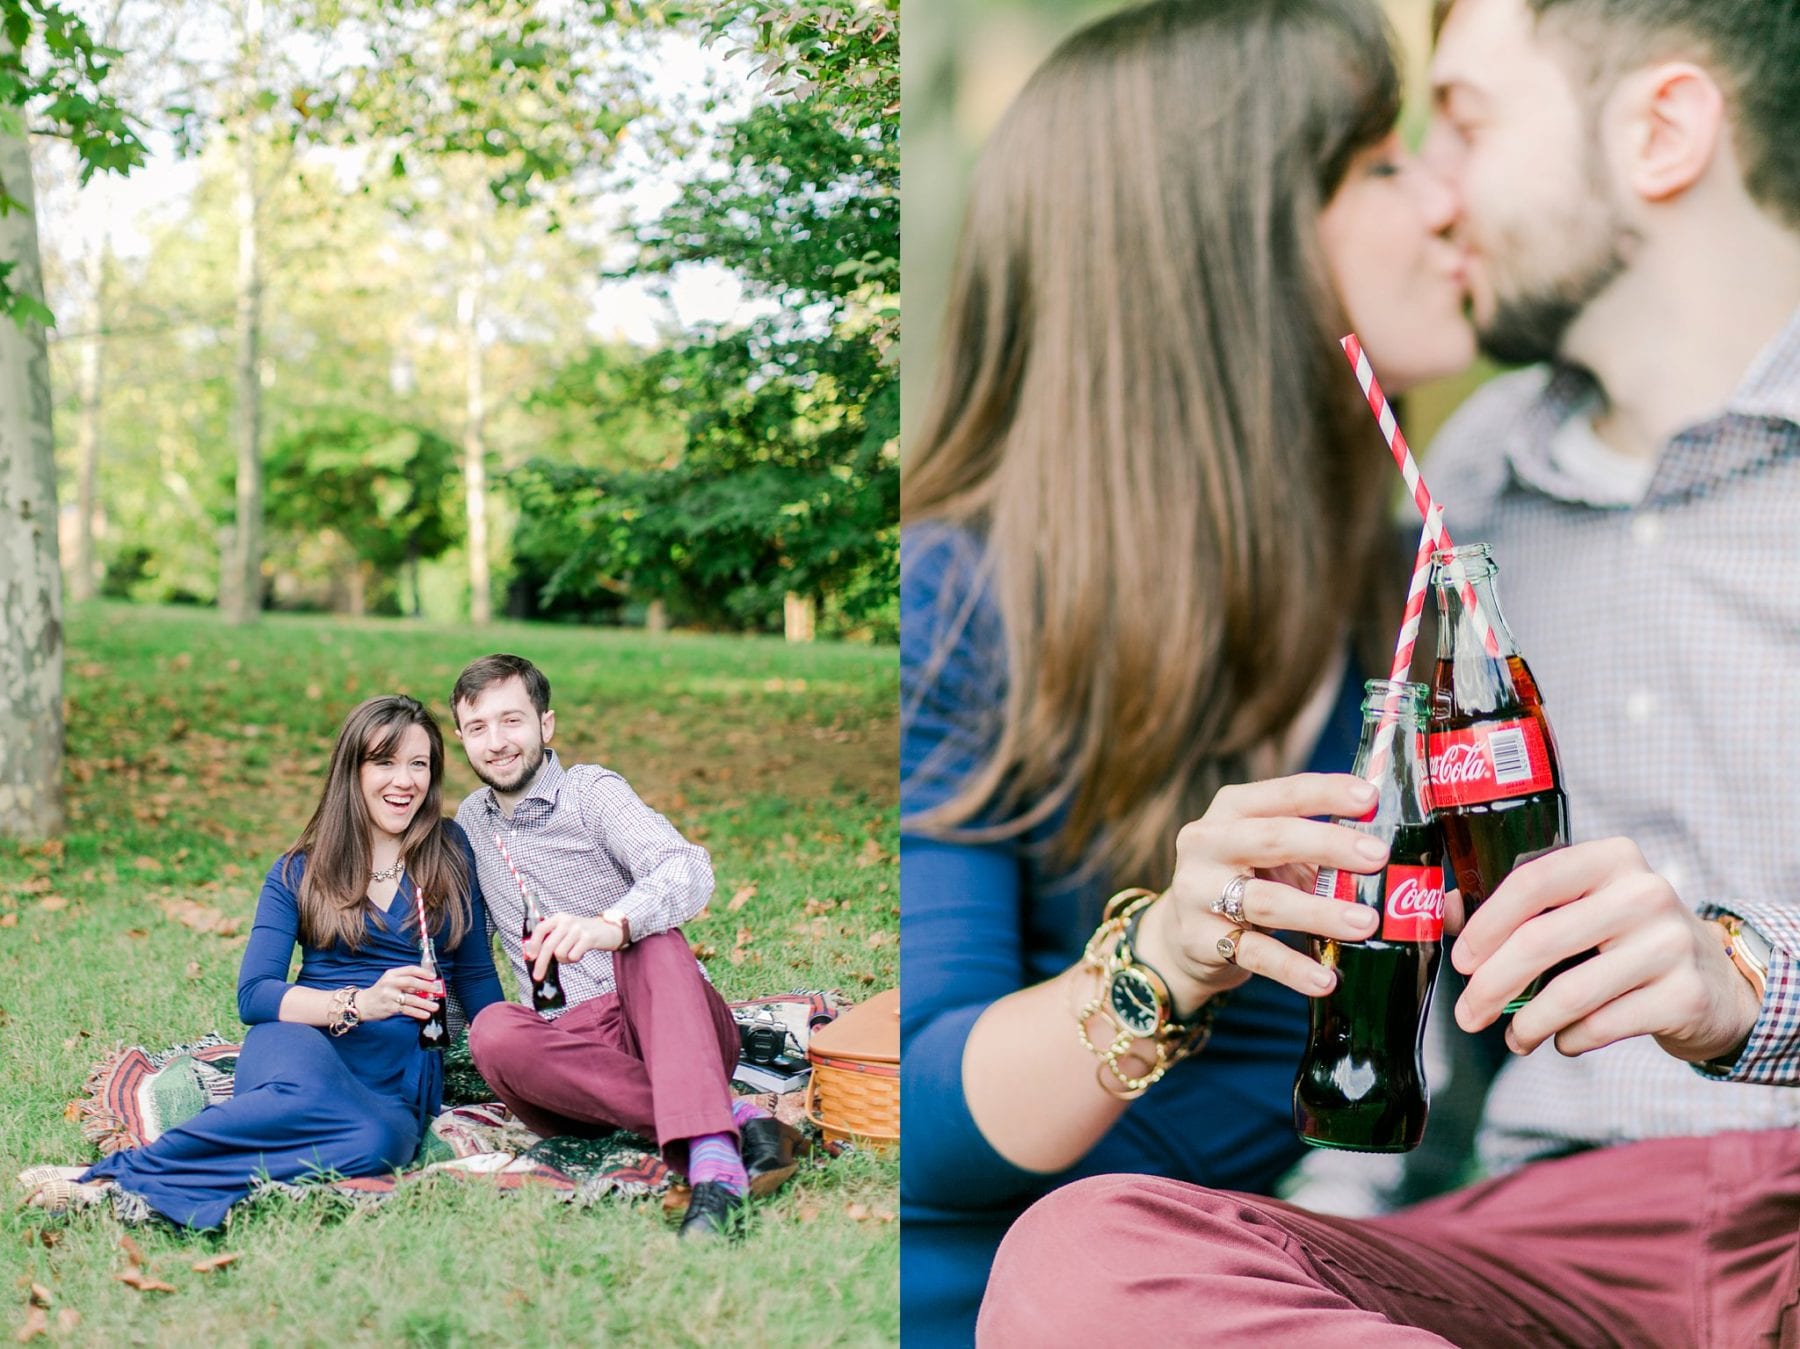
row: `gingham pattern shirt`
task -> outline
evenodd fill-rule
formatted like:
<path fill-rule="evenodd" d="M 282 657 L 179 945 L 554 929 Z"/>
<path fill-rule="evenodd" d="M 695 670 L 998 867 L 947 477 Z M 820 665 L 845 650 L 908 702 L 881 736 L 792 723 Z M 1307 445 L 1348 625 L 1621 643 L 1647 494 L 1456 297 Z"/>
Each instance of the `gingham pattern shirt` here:
<path fill-rule="evenodd" d="M 1558 426 L 1594 405 L 1593 381 L 1578 370 L 1536 368 L 1497 379 L 1476 393 L 1441 432 L 1424 467 L 1454 538 L 1492 543 L 1503 612 L 1541 686 L 1560 750 L 1575 841 L 1621 835 L 1636 841 L 1650 865 L 1703 915 L 1729 911 L 1753 923 L 1776 947 L 1762 1009 L 1743 1054 L 1729 1073 L 1708 1075 L 1664 1053 L 1646 1036 L 1566 1059 L 1550 1044 L 1504 1067 L 1488 1100 L 1480 1146 L 1483 1163 L 1497 1171 L 1549 1154 L 1652 1137 L 1800 1126 L 1800 636 L 1800 316 L 1799 312 L 1755 361 L 1722 411 L 1680 431 L 1663 446 L 1645 496 L 1634 505 L 1598 504 L 1557 468 L 1549 446 Z"/>
<path fill-rule="evenodd" d="M 521 1002 L 531 1005 L 522 949 L 523 904 L 518 885 L 495 841 L 503 837 L 512 860 L 547 913 L 566 912 L 591 917 L 615 906 L 627 916 L 634 941 L 693 920 L 712 894 L 714 879 L 707 851 L 683 838 L 666 819 L 646 805 L 619 774 L 595 765 L 575 765 L 565 770 L 551 750 L 529 793 L 517 802 L 511 820 L 504 816 L 491 788 L 484 787 L 464 800 L 455 817 L 471 841 L 493 930 L 519 978 Z M 576 963 L 562 965 L 568 1009 L 615 988 L 611 952 L 593 950 Z"/>

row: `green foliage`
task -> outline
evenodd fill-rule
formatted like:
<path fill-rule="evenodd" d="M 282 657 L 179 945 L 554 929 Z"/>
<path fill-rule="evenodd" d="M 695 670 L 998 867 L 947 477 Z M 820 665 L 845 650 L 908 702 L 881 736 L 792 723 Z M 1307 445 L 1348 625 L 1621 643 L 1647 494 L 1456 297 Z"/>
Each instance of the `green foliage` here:
<path fill-rule="evenodd" d="M 392 570 L 404 563 L 438 557 L 459 538 L 457 447 L 438 432 L 373 413 L 347 410 L 303 424 L 280 438 L 267 456 L 269 524 L 309 534 L 331 533 L 344 540 L 356 559 L 374 569 Z"/>
<path fill-rule="evenodd" d="M 704 30 L 756 54 L 780 101 L 762 104 L 722 131 L 713 170 L 689 180 L 672 206 L 637 232 L 641 250 L 629 273 L 655 276 L 690 262 L 731 267 L 751 294 L 777 300 L 783 312 L 734 331 L 714 332 L 645 358 L 638 397 L 686 415 L 680 460 L 656 467 L 576 469 L 537 461 L 508 479 L 520 509 L 519 553 L 555 546 L 566 558 L 544 587 L 545 597 L 605 585 L 664 600 L 677 615 L 712 624 L 767 628 L 778 625 L 783 594 L 794 592 L 820 601 L 830 629 L 890 637 L 896 630 L 898 475 L 898 371 L 889 359 L 897 333 L 899 244 L 898 36 L 893 5 L 842 2 L 782 7 L 730 4 L 692 12 Z M 601 411 L 576 381 L 563 380 L 562 396 Z"/>
<path fill-rule="evenodd" d="M 144 162 L 145 148 L 124 113 L 103 86 L 110 65 L 120 54 L 99 44 L 81 17 L 52 0 L 0 0 L 0 136 L 18 137 L 30 130 L 66 138 L 76 153 L 81 181 L 85 184 L 96 172 L 127 172 Z M 52 323 L 52 315 L 40 302 L 15 291 L 7 280 L 18 259 L 0 259 L 0 318 L 10 317 L 17 323 Z M 0 182 L 0 217 L 22 208 L 5 183 Z"/>

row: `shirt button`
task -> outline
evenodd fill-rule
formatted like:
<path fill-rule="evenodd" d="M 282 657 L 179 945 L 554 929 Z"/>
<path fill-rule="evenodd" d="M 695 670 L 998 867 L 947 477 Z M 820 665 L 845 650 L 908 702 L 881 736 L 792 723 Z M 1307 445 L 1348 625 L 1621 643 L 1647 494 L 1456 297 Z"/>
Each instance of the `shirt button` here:
<path fill-rule="evenodd" d="M 1655 514 L 1641 512 L 1634 516 L 1631 527 L 1631 533 L 1635 542 L 1642 547 L 1651 547 L 1659 541 L 1662 533 L 1661 517 Z"/>
<path fill-rule="evenodd" d="M 1625 703 L 1625 714 L 1628 720 L 1641 723 L 1649 720 L 1654 711 L 1655 697 L 1647 690 L 1640 689 L 1630 692 Z"/>

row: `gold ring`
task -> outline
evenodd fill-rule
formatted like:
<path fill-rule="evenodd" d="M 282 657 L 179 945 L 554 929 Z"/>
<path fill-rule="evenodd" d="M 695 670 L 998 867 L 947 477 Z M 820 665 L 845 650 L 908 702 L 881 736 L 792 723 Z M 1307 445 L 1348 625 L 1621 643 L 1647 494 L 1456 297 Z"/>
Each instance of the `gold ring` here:
<path fill-rule="evenodd" d="M 1237 964 L 1238 948 L 1238 940 L 1244 933 L 1242 928 L 1232 934 L 1219 938 L 1215 944 L 1215 948 L 1222 959 L 1233 965 Z"/>

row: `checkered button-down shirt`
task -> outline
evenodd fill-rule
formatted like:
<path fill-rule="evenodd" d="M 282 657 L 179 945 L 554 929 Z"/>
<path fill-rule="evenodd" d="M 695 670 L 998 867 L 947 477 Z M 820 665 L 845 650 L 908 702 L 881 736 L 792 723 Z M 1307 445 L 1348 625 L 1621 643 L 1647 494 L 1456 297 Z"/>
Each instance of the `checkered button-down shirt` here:
<path fill-rule="evenodd" d="M 547 913 L 564 912 L 590 917 L 615 907 L 625 914 L 634 940 L 674 928 L 696 917 L 709 899 L 715 883 L 707 851 L 683 838 L 662 816 L 646 805 L 619 774 L 595 765 L 575 765 L 565 770 L 552 750 L 528 794 L 517 802 L 510 820 L 502 812 L 491 788 L 484 787 L 464 800 L 455 817 L 473 846 L 492 927 L 520 979 L 520 1001 L 531 1003 L 522 948 L 523 905 L 518 884 L 495 842 L 503 838 L 512 860 Z M 615 988 L 611 952 L 597 950 L 562 968 L 568 1009 Z"/>
<path fill-rule="evenodd" d="M 1800 1126 L 1800 564 L 1800 313 L 1752 364 L 1724 409 L 1667 440 L 1641 502 L 1598 503 L 1559 468 L 1550 448 L 1556 428 L 1593 405 L 1594 384 L 1578 371 L 1533 369 L 1495 380 L 1471 398 L 1440 434 L 1424 467 L 1456 539 L 1492 543 L 1503 611 L 1542 689 L 1560 749 L 1575 841 L 1622 835 L 1702 914 L 1737 913 L 1776 947 L 1761 1014 L 1734 1069 L 1709 1078 L 1642 1037 L 1569 1059 L 1549 1045 L 1504 1067 L 1490 1095 L 1481 1138 L 1482 1160 L 1496 1171 L 1550 1153 L 1659 1136 Z"/>

